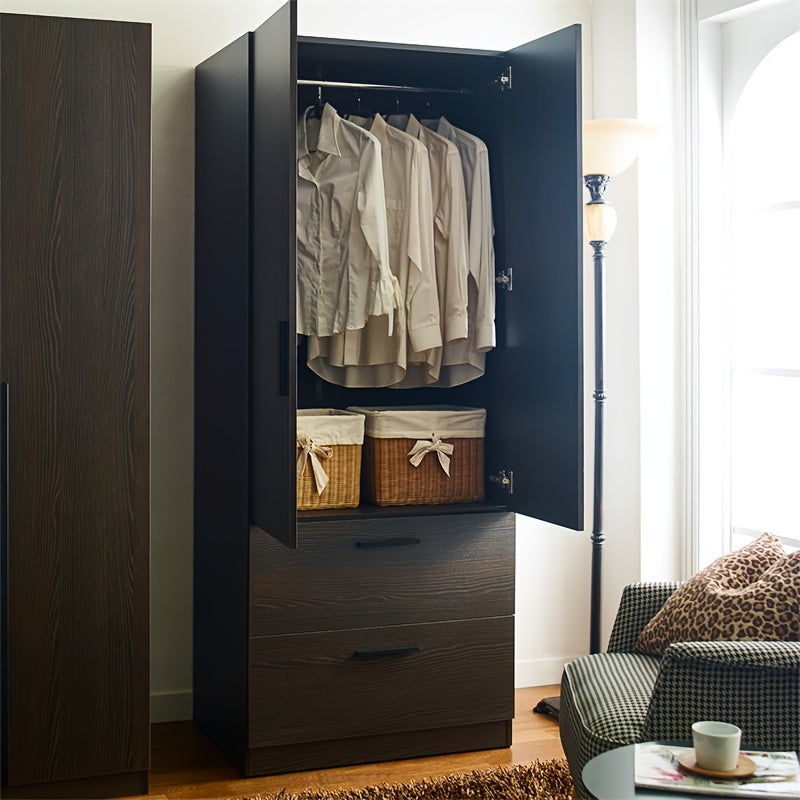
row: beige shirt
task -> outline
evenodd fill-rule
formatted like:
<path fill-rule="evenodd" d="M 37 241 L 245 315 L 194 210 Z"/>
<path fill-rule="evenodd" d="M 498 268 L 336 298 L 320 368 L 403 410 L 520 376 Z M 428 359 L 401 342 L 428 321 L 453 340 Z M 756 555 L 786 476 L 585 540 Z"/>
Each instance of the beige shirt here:
<path fill-rule="evenodd" d="M 492 211 L 488 149 L 482 140 L 470 133 L 454 126 L 443 116 L 435 120 L 424 120 L 423 124 L 439 133 L 455 144 L 460 154 L 465 186 L 468 219 L 469 263 L 468 302 L 469 335 L 467 340 L 445 344 L 439 386 L 455 386 L 481 376 L 485 371 L 485 353 L 495 347 L 495 257 L 493 243 L 494 230 Z"/>
<path fill-rule="evenodd" d="M 298 128 L 297 154 L 298 164 L 297 202 L 297 331 L 302 334 L 323 335 L 363 328 L 369 317 L 382 315 L 381 324 L 391 331 L 393 327 L 393 309 L 396 305 L 396 291 L 390 269 L 383 177 L 379 141 L 367 131 L 339 117 L 329 104 L 324 105 L 321 120 L 312 116 L 312 108 L 307 109 Z"/>
<path fill-rule="evenodd" d="M 443 136 L 425 127 L 412 115 L 389 115 L 387 122 L 417 138 L 424 144 L 429 154 L 434 222 L 434 247 L 443 343 L 467 339 L 468 333 L 467 302 L 468 298 L 467 279 L 469 272 L 466 197 L 460 157 L 456 146 Z M 442 352 L 410 353 L 408 359 L 409 365 L 406 377 L 396 388 L 409 388 L 426 384 L 432 360 L 440 361 Z"/>
<path fill-rule="evenodd" d="M 343 332 L 324 337 L 309 337 L 308 365 L 317 374 L 331 382 L 351 387 L 388 386 L 402 380 L 406 373 L 408 351 L 432 351 L 441 349 L 439 306 L 434 256 L 432 194 L 428 151 L 418 139 L 388 125 L 379 115 L 372 119 L 350 116 L 350 121 L 361 126 L 367 126 L 380 143 L 386 203 L 390 268 L 397 281 L 402 301 L 401 310 L 396 315 L 393 333 L 389 334 L 381 318 L 370 318 L 363 329 Z M 440 356 L 426 364 L 425 384 L 438 380 Z"/>

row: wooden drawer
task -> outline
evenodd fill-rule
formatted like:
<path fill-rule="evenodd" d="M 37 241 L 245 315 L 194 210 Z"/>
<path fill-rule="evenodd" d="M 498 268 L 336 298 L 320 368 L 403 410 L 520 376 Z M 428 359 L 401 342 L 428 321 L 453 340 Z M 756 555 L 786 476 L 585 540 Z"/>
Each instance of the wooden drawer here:
<path fill-rule="evenodd" d="M 254 528 L 251 536 L 250 636 L 257 636 L 510 615 L 514 613 L 515 526 L 513 514 L 505 512 L 312 521 L 301 521 L 301 546 L 296 550 L 288 549 Z"/>
<path fill-rule="evenodd" d="M 250 640 L 250 708 L 249 747 L 307 742 L 507 720 L 513 717 L 514 624 L 512 616 L 474 620 L 255 638 Z"/>

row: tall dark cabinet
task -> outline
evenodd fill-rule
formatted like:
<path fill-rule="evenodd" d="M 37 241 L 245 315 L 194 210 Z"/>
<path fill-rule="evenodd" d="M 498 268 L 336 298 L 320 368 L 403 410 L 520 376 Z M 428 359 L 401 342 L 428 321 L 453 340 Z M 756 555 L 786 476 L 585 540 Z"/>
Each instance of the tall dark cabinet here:
<path fill-rule="evenodd" d="M 149 760 L 149 319 L 151 35 L 150 25 L 4 14 L 0 16 L 0 371 L 2 387 L 2 773 L 3 797 L 104 797 L 147 792 Z"/>
<path fill-rule="evenodd" d="M 510 745 L 513 712 L 515 512 L 579 530 L 583 523 L 581 168 L 580 27 L 574 26 L 505 52 L 467 50 L 297 37 L 295 0 L 291 1 L 254 32 L 245 34 L 196 69 L 196 305 L 194 709 L 196 721 L 247 775 Z M 346 389 L 321 381 L 308 370 L 295 325 L 296 126 L 299 114 L 319 93 L 338 110 L 410 111 L 419 116 L 441 115 L 486 141 L 490 154 L 497 268 L 512 275 L 512 291 L 497 291 L 497 349 L 488 355 L 485 377 L 452 389 Z M 486 502 L 457 505 L 296 512 L 295 417 L 297 408 L 449 403 L 486 408 Z M 333 87 L 335 82 L 427 88 L 429 92 Z"/>

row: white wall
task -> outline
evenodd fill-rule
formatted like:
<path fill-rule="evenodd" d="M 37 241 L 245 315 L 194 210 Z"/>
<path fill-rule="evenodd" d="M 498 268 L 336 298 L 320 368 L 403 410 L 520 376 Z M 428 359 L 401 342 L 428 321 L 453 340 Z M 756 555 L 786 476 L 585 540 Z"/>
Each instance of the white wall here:
<path fill-rule="evenodd" d="M 638 216 L 637 260 L 638 264 L 640 435 L 640 550 L 641 580 L 683 576 L 686 519 L 684 498 L 687 486 L 687 461 L 685 413 L 688 387 L 685 379 L 687 311 L 685 184 L 687 178 L 684 79 L 681 67 L 680 4 L 676 2 L 651 3 L 639 1 L 636 16 L 637 67 L 636 114 L 660 126 L 658 135 L 650 141 L 636 165 Z"/>
<path fill-rule="evenodd" d="M 616 208 L 619 216 L 614 236 L 605 249 L 604 287 L 606 296 L 604 381 L 606 398 L 605 404 L 603 529 L 606 537 L 603 556 L 602 627 L 601 642 L 607 638 L 623 584 L 639 579 L 640 566 L 640 431 L 638 262 L 637 258 L 638 218 L 636 199 L 637 171 L 640 164 L 636 163 L 612 180 L 605 194 L 606 200 Z M 595 0 L 592 19 L 593 70 L 591 118 L 637 117 L 636 0 Z M 593 322 L 585 328 L 587 332 L 593 331 L 594 319 L 593 296 L 594 290 L 593 271 L 587 267 L 585 300 L 587 315 Z M 592 405 L 591 388 L 595 381 L 593 371 L 587 381 L 586 403 Z M 593 354 L 591 337 L 587 337 L 587 354 Z M 587 438 L 587 453 L 592 453 L 592 440 Z M 591 529 L 592 522 L 590 513 L 585 524 Z"/>
<path fill-rule="evenodd" d="M 191 717 L 192 642 L 193 127 L 193 66 L 242 34 L 255 28 L 281 4 L 279 0 L 0 0 L 0 10 L 13 12 L 150 21 L 153 27 L 152 421 L 151 646 L 152 719 L 156 721 Z M 583 25 L 584 108 L 586 116 L 635 116 L 641 75 L 636 61 L 649 36 L 664 38 L 664 29 L 637 29 L 637 5 L 671 16 L 676 0 L 298 0 L 300 34 L 496 49 L 506 49 L 575 22 Z M 609 252 L 607 362 L 608 409 L 605 584 L 604 601 L 605 638 L 623 584 L 640 576 L 643 563 L 640 550 L 642 464 L 649 461 L 645 446 L 656 440 L 658 458 L 673 458 L 673 423 L 664 416 L 665 431 L 642 433 L 638 422 L 645 396 L 640 385 L 640 295 L 676 291 L 669 278 L 643 292 L 641 258 L 665 277 L 673 267 L 668 256 L 658 252 L 661 242 L 638 246 L 645 219 L 637 211 L 637 171 L 635 167 L 615 181 L 610 199 L 620 211 L 620 224 Z M 589 536 L 519 517 L 517 559 L 516 682 L 520 686 L 558 682 L 564 662 L 588 650 L 588 605 L 590 553 Z M 586 530 L 591 531 L 593 340 L 591 279 L 585 289 Z M 661 544 L 657 559 L 667 573 L 673 568 L 661 558 L 676 534 L 668 518 L 654 528 Z M 668 495 L 658 493 L 661 470 L 650 480 L 650 501 L 655 497 L 659 511 L 675 503 L 668 466 Z"/>
<path fill-rule="evenodd" d="M 604 531 L 607 538 L 603 557 L 602 640 L 607 639 L 623 586 L 640 579 L 672 579 L 681 577 L 684 519 L 685 433 L 683 421 L 685 405 L 684 364 L 683 202 L 682 79 L 680 40 L 680 0 L 594 0 L 592 11 L 592 103 L 590 115 L 597 118 L 636 117 L 659 126 L 659 133 L 645 146 L 636 162 L 612 181 L 605 196 L 620 214 L 616 230 L 606 249 L 605 374 L 605 444 Z M 591 307 L 593 277 L 587 269 L 585 302 Z M 591 429 L 587 429 L 587 454 L 592 452 Z M 587 354 L 593 353 L 591 336 L 587 336 Z M 593 318 L 593 308 L 587 308 L 587 318 Z M 586 384 L 593 387 L 593 373 Z"/>

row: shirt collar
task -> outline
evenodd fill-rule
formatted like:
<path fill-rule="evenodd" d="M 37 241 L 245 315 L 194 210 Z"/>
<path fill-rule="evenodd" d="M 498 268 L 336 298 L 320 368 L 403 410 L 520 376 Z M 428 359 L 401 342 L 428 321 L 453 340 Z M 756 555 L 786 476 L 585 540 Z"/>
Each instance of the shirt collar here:
<path fill-rule="evenodd" d="M 376 114 L 372 121 L 369 129 L 379 140 L 383 141 L 392 129 L 390 125 L 386 121 L 380 114 Z"/>
<path fill-rule="evenodd" d="M 450 138 L 450 135 L 454 133 L 455 129 L 453 125 L 443 116 L 441 116 L 438 121 L 438 125 L 435 130 L 439 133 L 447 138 Z"/>
<path fill-rule="evenodd" d="M 341 156 L 341 152 L 338 142 L 338 136 L 341 120 L 333 107 L 326 102 L 323 108 L 317 145 L 317 152 L 322 152 L 330 155 Z M 310 155 L 308 148 L 307 122 L 314 110 L 314 106 L 309 106 L 304 113 L 302 125 L 298 139 L 298 158 Z"/>
<path fill-rule="evenodd" d="M 419 121 L 413 114 L 409 114 L 408 121 L 405 131 L 411 135 L 418 138 L 420 131 L 422 127 Z"/>

